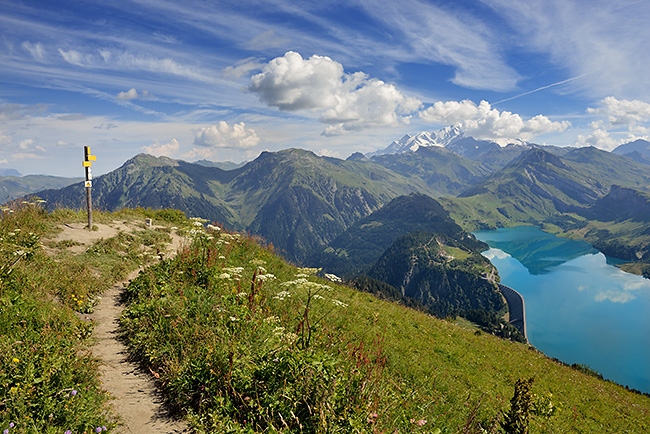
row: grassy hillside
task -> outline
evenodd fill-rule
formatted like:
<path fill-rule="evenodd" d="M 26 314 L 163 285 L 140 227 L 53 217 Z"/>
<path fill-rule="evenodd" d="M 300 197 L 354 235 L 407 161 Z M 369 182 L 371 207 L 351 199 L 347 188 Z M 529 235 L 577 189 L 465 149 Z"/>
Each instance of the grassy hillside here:
<path fill-rule="evenodd" d="M 394 432 L 465 433 L 496 432 L 508 412 L 516 381 L 535 377 L 530 398 L 542 405 L 530 422 L 530 432 L 621 433 L 643 433 L 650 428 L 650 399 L 553 361 L 526 345 L 509 342 L 393 304 L 315 276 L 314 271 L 292 267 L 252 239 L 235 233 L 195 233 L 195 242 L 176 257 L 149 268 L 127 288 L 128 307 L 122 321 L 125 335 L 143 366 L 159 374 L 161 386 L 170 402 L 194 424 L 198 432 Z"/>
<path fill-rule="evenodd" d="M 83 178 L 71 178 L 41 175 L 29 175 L 25 176 L 0 176 L 0 204 L 15 198 L 46 189 L 54 189 L 66 187 L 74 183 L 80 182 Z"/>
<path fill-rule="evenodd" d="M 119 421 L 108 409 L 110 398 L 100 383 L 97 362 L 89 351 L 93 324 L 84 316 L 93 311 L 98 295 L 132 270 L 153 260 L 151 254 L 170 236 L 164 233 L 144 230 L 144 217 L 158 217 L 166 214 L 129 210 L 115 214 L 94 213 L 97 224 L 118 218 L 120 222 L 139 220 L 142 228 L 129 233 L 120 232 L 117 236 L 88 245 L 72 241 L 53 241 L 61 225 L 85 221 L 85 214 L 62 210 L 47 214 L 38 203 L 15 202 L 3 209 L 0 221 L 0 355 L 0 430 L 13 433 L 89 433 L 105 426 L 110 432 Z M 168 217 L 179 213 L 167 212 Z"/>

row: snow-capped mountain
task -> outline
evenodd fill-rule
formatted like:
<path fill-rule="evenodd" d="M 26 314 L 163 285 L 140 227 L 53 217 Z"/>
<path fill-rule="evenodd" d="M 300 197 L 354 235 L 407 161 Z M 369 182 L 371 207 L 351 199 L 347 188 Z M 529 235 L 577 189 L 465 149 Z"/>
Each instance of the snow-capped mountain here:
<path fill-rule="evenodd" d="M 408 134 L 404 135 L 401 139 L 394 141 L 384 149 L 367 155 L 369 157 L 387 154 L 397 154 L 407 152 L 415 152 L 421 147 L 438 146 L 445 147 L 465 137 L 459 126 L 449 126 L 434 132 L 422 132 L 414 136 Z"/>
<path fill-rule="evenodd" d="M 459 126 L 454 125 L 446 127 L 434 132 L 422 132 L 413 136 L 407 134 L 398 140 L 394 141 L 384 149 L 366 155 L 369 157 L 388 154 L 398 154 L 408 152 L 415 152 L 422 147 L 438 146 L 447 148 L 461 155 L 472 158 L 477 155 L 465 155 L 485 152 L 491 148 L 503 148 L 509 145 L 531 147 L 530 143 L 521 139 L 513 139 L 503 138 L 488 140 L 477 140 L 470 136 L 465 135 Z"/>

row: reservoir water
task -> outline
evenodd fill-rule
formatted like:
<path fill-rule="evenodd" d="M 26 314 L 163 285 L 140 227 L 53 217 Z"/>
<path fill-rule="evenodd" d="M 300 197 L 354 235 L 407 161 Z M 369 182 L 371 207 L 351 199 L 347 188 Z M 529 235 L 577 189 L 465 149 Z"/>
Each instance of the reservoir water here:
<path fill-rule="evenodd" d="M 650 280 L 624 272 L 615 267 L 616 261 L 593 249 L 588 243 L 560 238 L 529 225 L 512 228 L 474 232 L 475 236 L 489 245 L 490 249 L 483 253 L 497 268 L 503 284 L 512 287 L 525 298 L 528 341 L 535 347 L 547 355 L 571 364 L 576 363 L 588 365 L 608 379 L 650 394 Z"/>

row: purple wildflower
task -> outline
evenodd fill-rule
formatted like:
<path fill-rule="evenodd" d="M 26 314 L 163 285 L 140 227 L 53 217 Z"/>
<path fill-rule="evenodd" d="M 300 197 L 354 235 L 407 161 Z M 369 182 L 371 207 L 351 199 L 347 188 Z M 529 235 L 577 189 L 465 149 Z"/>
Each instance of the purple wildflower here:
<path fill-rule="evenodd" d="M 5 429 L 3 432 L 3 434 L 8 434 L 9 433 L 9 429 Z"/>
<path fill-rule="evenodd" d="M 100 433 L 102 431 L 101 427 L 97 427 L 95 430 L 96 433 Z"/>
<path fill-rule="evenodd" d="M 76 390 L 72 390 L 70 394 L 73 396 L 77 396 L 76 395 L 78 392 Z"/>
<path fill-rule="evenodd" d="M 72 431 L 70 430 L 66 430 L 64 434 L 72 434 Z"/>

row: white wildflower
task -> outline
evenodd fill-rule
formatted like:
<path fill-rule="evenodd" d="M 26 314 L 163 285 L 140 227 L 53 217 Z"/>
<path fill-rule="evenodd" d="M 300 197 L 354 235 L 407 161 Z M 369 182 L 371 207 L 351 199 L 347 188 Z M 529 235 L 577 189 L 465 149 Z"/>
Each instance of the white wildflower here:
<path fill-rule="evenodd" d="M 258 275 L 257 278 L 258 280 L 265 281 L 275 280 L 277 278 L 274 275 L 269 273 L 270 274 Z"/>
<path fill-rule="evenodd" d="M 305 278 L 309 277 L 309 275 L 302 273 L 300 273 L 295 276 L 296 277 L 301 278 Z"/>
<path fill-rule="evenodd" d="M 226 259 L 226 257 L 222 255 L 221 255 L 217 258 L 220 259 Z"/>
<path fill-rule="evenodd" d="M 221 231 L 221 228 L 217 226 L 210 224 L 208 224 L 207 227 L 208 230 L 211 231 Z"/>
<path fill-rule="evenodd" d="M 251 265 L 261 266 L 266 264 L 266 261 L 265 261 L 261 259 L 252 259 L 250 262 Z"/>
<path fill-rule="evenodd" d="M 203 223 L 200 222 L 200 221 L 196 221 L 192 223 L 193 226 L 198 227 L 203 227 Z"/>
<path fill-rule="evenodd" d="M 312 297 L 315 299 L 322 299 L 320 300 L 324 299 L 324 297 L 318 294 L 316 294 Z"/>
<path fill-rule="evenodd" d="M 249 296 L 248 295 L 246 292 L 241 292 L 237 294 L 237 297 L 241 298 L 245 298 Z"/>
<path fill-rule="evenodd" d="M 223 273 L 218 276 L 219 279 L 223 279 L 226 280 L 231 279 L 231 275 L 227 273 Z"/>
<path fill-rule="evenodd" d="M 229 317 L 230 321 L 234 322 L 238 322 L 240 320 L 237 317 L 231 316 Z"/>
<path fill-rule="evenodd" d="M 328 280 L 339 283 L 343 280 L 339 277 L 333 274 L 331 274 L 325 273 L 324 275 Z"/>
<path fill-rule="evenodd" d="M 258 273 L 262 274 L 266 274 L 267 272 L 267 271 L 264 267 L 260 266 L 258 266 L 257 269 Z"/>
<path fill-rule="evenodd" d="M 280 321 L 280 319 L 276 316 L 272 316 L 265 318 L 264 321 L 265 322 L 269 324 L 274 323 L 279 323 Z"/>
<path fill-rule="evenodd" d="M 344 303 L 341 301 L 336 299 L 332 299 L 332 301 L 336 306 L 343 307 L 343 308 L 348 307 L 348 304 Z"/>
<path fill-rule="evenodd" d="M 178 227 L 174 226 L 173 226 L 169 229 L 172 230 L 178 230 Z"/>
<path fill-rule="evenodd" d="M 308 280 L 304 278 L 300 278 L 292 281 L 288 281 L 281 284 L 283 286 L 301 285 L 307 283 L 308 281 Z"/>
<path fill-rule="evenodd" d="M 291 293 L 288 291 L 282 291 L 278 293 L 272 298 L 282 301 L 285 300 L 287 298 L 291 298 Z"/>

